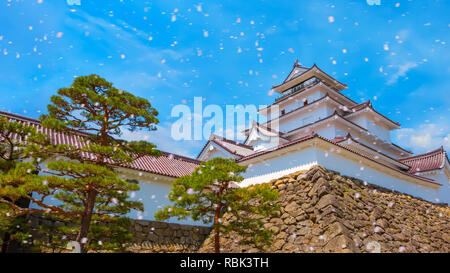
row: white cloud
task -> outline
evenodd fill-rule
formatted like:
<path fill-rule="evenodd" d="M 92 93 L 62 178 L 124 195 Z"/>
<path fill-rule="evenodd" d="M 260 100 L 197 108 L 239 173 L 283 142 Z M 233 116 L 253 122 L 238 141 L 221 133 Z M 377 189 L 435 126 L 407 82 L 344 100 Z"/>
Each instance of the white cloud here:
<path fill-rule="evenodd" d="M 388 85 L 391 85 L 396 83 L 400 77 L 404 77 L 408 71 L 418 66 L 418 64 L 416 63 L 410 62 L 404 63 L 406 64 L 395 66 L 398 68 L 397 72 L 392 75 L 387 82 Z"/>
<path fill-rule="evenodd" d="M 426 125 L 421 125 L 417 128 L 403 128 L 398 130 L 395 134 L 394 138 L 397 143 L 402 146 L 412 149 L 414 152 L 419 153 L 427 152 L 438 148 L 443 145 L 446 150 L 450 150 L 450 134 L 443 127 L 436 124 L 424 124 Z"/>
<path fill-rule="evenodd" d="M 150 142 L 157 145 L 157 149 L 162 151 L 176 154 L 195 158 L 198 154 L 203 146 L 203 141 L 177 141 L 172 138 L 171 133 L 171 124 L 167 122 L 159 125 L 156 131 L 139 131 L 131 132 L 127 130 L 123 130 L 121 138 L 130 141 L 140 141 L 142 140 Z"/>

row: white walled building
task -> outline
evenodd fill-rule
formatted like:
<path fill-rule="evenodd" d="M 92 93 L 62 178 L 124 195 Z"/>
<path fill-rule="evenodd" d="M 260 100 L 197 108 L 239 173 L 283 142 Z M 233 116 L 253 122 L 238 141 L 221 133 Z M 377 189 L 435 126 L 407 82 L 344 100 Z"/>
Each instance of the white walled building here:
<path fill-rule="evenodd" d="M 374 109 L 370 101 L 358 104 L 340 92 L 348 87 L 334 79 L 314 65 L 310 68 L 304 67 L 296 62 L 291 72 L 282 84 L 272 87 L 280 95 L 272 105 L 259 110 L 259 114 L 267 116 L 268 123 L 260 124 L 254 122 L 252 127 L 245 131 L 247 138 L 242 144 L 213 135 L 196 158 L 202 161 L 217 157 L 233 158 L 240 164 L 249 166 L 244 176 L 245 180 L 241 182 L 242 186 L 266 182 L 290 173 L 308 169 L 312 166 L 317 165 L 381 186 L 402 192 L 434 202 L 443 202 L 450 203 L 450 167 L 447 155 L 442 147 L 432 152 L 416 156 L 391 142 L 390 131 L 400 128 L 400 124 L 391 120 Z"/>

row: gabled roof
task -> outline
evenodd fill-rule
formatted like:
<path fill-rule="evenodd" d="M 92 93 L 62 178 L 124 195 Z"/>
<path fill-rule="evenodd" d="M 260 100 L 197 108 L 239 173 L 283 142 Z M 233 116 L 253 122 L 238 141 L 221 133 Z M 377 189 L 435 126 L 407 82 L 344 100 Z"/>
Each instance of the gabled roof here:
<path fill-rule="evenodd" d="M 295 78 L 299 76 L 308 70 L 309 70 L 309 68 L 302 66 L 298 63 L 298 59 L 296 59 L 296 60 L 291 71 L 284 81 L 282 82 L 284 83 Z"/>
<path fill-rule="evenodd" d="M 192 172 L 199 166 L 200 162 L 194 159 L 166 152 L 162 152 L 161 157 L 145 156 L 136 160 L 131 164 L 127 165 L 126 168 L 175 178 L 190 174 Z M 5 112 L 0 111 L 0 116 L 8 118 L 9 120 L 19 122 L 35 128 L 39 132 L 49 135 L 52 141 L 55 145 L 64 144 L 72 145 L 79 148 L 87 145 L 86 138 L 87 134 L 73 130 L 73 134 L 59 132 L 54 130 L 42 127 L 40 121 L 35 119 Z"/>
<path fill-rule="evenodd" d="M 311 133 L 305 136 L 296 139 L 279 145 L 274 147 L 257 152 L 237 160 L 239 162 L 247 160 L 278 150 L 307 140 L 316 137 L 318 137 L 317 133 L 313 132 L 311 132 Z"/>
<path fill-rule="evenodd" d="M 209 144 L 213 143 L 219 146 L 229 153 L 240 158 L 248 155 L 254 153 L 253 147 L 251 146 L 230 140 L 214 134 L 210 134 L 210 138 L 201 151 L 197 157 L 198 159 L 202 155 L 204 151 Z"/>
<path fill-rule="evenodd" d="M 252 127 L 243 131 L 245 135 L 251 134 L 250 133 L 253 128 L 255 128 L 259 131 L 257 132 L 261 131 L 259 130 L 260 128 L 269 132 L 277 135 L 280 137 L 281 137 L 285 134 L 282 132 L 280 132 L 270 127 L 263 124 L 257 123 L 259 122 L 254 121 Z"/>
<path fill-rule="evenodd" d="M 310 78 L 315 75 L 315 76 L 319 76 L 328 81 L 328 84 L 331 84 L 335 86 L 340 90 L 347 88 L 347 85 L 340 82 L 335 79 L 323 71 L 315 64 L 311 68 L 307 69 L 298 65 L 294 64 L 294 66 L 289 75 L 284 82 L 278 85 L 273 86 L 274 90 L 280 93 L 282 93 L 286 90 Z M 298 81 L 294 80 L 298 78 L 305 78 Z M 295 75 L 296 76 L 292 77 L 293 72 Z M 297 74 L 294 73 L 296 71 L 298 71 Z"/>
<path fill-rule="evenodd" d="M 449 161 L 447 154 L 442 145 L 439 149 L 426 153 L 408 157 L 400 159 L 399 161 L 407 165 L 412 166 L 408 173 L 418 173 L 436 170 L 442 169 Z"/>
<path fill-rule="evenodd" d="M 247 145 L 237 142 L 218 136 L 214 134 L 211 134 L 212 140 L 210 137 L 210 140 L 216 143 L 222 147 L 235 154 L 241 156 L 246 156 L 250 154 L 254 153 L 253 148 L 252 146 Z"/>
<path fill-rule="evenodd" d="M 369 99 L 368 101 L 358 104 L 350 108 L 349 107 L 349 111 L 354 112 L 356 112 L 365 108 L 372 105 L 371 104 L 370 100 Z"/>

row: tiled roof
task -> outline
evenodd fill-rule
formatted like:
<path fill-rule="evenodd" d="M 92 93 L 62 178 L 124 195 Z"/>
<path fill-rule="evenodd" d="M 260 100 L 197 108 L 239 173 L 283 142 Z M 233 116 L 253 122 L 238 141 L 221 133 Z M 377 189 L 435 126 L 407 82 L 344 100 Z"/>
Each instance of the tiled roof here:
<path fill-rule="evenodd" d="M 449 160 L 445 151 L 442 147 L 438 149 L 427 153 L 400 159 L 399 161 L 407 165 L 412 166 L 408 173 L 417 173 L 430 171 L 435 170 L 442 169 Z"/>
<path fill-rule="evenodd" d="M 356 105 L 350 108 L 349 110 L 353 112 L 355 112 L 365 108 L 366 107 L 371 105 L 370 100 L 365 102 L 364 102 Z"/>
<path fill-rule="evenodd" d="M 261 128 L 269 132 L 276 134 L 281 137 L 285 134 L 284 133 L 274 129 L 269 126 L 264 125 L 270 122 L 266 122 L 265 124 L 261 124 L 257 122 L 254 122 L 253 127 L 250 128 L 243 131 L 245 135 L 246 134 L 249 134 L 253 128 L 254 127 L 256 127 L 258 131 L 260 127 Z"/>
<path fill-rule="evenodd" d="M 162 152 L 161 157 L 145 156 L 136 160 L 131 164 L 126 167 L 132 169 L 139 171 L 162 175 L 172 177 L 179 177 L 190 174 L 192 172 L 198 167 L 200 162 L 194 159 L 178 155 Z M 18 115 L 0 111 L 0 115 L 14 121 L 23 123 L 27 125 L 35 127 L 38 131 L 49 135 L 54 144 L 68 144 L 80 148 L 87 144 L 86 143 L 85 138 L 87 134 L 76 131 L 71 134 L 58 132 L 41 126 L 41 121 Z"/>
<path fill-rule="evenodd" d="M 270 153 L 290 146 L 312 139 L 317 138 L 330 143 L 348 151 L 363 157 L 371 161 L 375 162 L 395 171 L 415 178 L 429 183 L 437 185 L 442 186 L 442 184 L 436 182 L 435 180 L 404 171 L 398 169 L 387 165 L 379 160 L 373 158 L 363 154 L 356 151 L 340 145 L 320 136 L 316 132 L 312 132 L 309 134 L 304 136 L 288 142 L 269 149 L 258 152 L 255 153 L 237 160 L 237 162 L 241 162 L 264 155 L 265 154 Z"/>
<path fill-rule="evenodd" d="M 330 140 L 330 141 L 334 143 L 338 143 L 348 139 L 352 137 L 351 136 L 349 133 L 345 136 L 338 136 Z"/>
<path fill-rule="evenodd" d="M 394 162 L 394 165 L 401 165 L 402 167 L 402 171 L 410 169 L 409 165 L 407 165 L 404 163 L 390 156 L 363 143 L 359 141 L 352 137 L 350 133 L 349 133 L 344 137 L 337 137 L 330 141 L 332 142 L 353 151 L 354 152 L 359 153 L 368 157 L 376 159 L 380 159 L 379 158 L 378 154 L 388 159 L 392 162 Z M 367 149 L 371 151 L 371 152 L 366 151 L 359 149 L 354 150 L 356 147 L 352 144 L 348 143 L 344 140 L 348 140 L 349 139 L 354 143 Z"/>
<path fill-rule="evenodd" d="M 160 157 L 145 156 L 134 161 L 134 162 L 129 168 L 137 170 L 172 177 L 179 177 L 191 174 L 199 166 L 200 162 L 194 159 L 178 155 L 172 154 L 164 151 Z"/>
<path fill-rule="evenodd" d="M 243 161 L 260 156 L 264 154 L 268 153 L 296 144 L 318 136 L 315 132 L 311 132 L 311 133 L 307 135 L 296 139 L 279 145 L 262 151 L 251 154 L 238 160 L 239 162 L 242 161 Z"/>
<path fill-rule="evenodd" d="M 309 70 L 309 68 L 301 66 L 298 62 L 298 60 L 296 60 L 291 71 L 284 81 L 282 82 L 284 83 L 297 77 L 304 73 L 305 71 Z"/>
<path fill-rule="evenodd" d="M 199 156 L 203 153 L 204 149 L 208 146 L 208 143 L 212 142 L 218 145 L 228 152 L 239 157 L 244 157 L 253 153 L 254 153 L 253 147 L 248 145 L 233 141 L 214 134 L 211 134 L 209 141 L 206 143 L 202 150 L 199 154 Z"/>

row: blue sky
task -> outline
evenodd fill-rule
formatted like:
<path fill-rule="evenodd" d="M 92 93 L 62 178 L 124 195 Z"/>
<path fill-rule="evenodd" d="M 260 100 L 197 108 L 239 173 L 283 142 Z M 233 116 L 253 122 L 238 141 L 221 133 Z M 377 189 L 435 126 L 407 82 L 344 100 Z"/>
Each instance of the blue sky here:
<path fill-rule="evenodd" d="M 343 93 L 360 102 L 370 99 L 377 110 L 402 124 L 403 128 L 392 134 L 393 141 L 416 152 L 425 152 L 443 145 L 450 150 L 450 121 L 450 57 L 448 45 L 450 36 L 450 1 L 393 1 L 381 0 L 381 5 L 369 5 L 365 0 L 343 1 L 282 1 L 182 1 L 80 0 L 80 5 L 69 5 L 77 0 L 0 0 L 0 109 L 36 118 L 45 111 L 50 97 L 61 87 L 69 86 L 76 76 L 96 73 L 114 83 L 117 87 L 149 99 L 160 112 L 159 131 L 150 133 L 124 134 L 129 138 L 143 138 L 156 143 L 160 149 L 193 157 L 199 152 L 205 141 L 175 141 L 170 138 L 170 126 L 176 119 L 170 117 L 172 106 L 184 103 L 191 107 L 195 96 L 202 96 L 207 104 L 253 104 L 260 105 L 273 103 L 275 95 L 269 93 L 272 86 L 280 83 L 289 73 L 296 58 L 305 66 L 316 65 L 350 87 Z"/>

